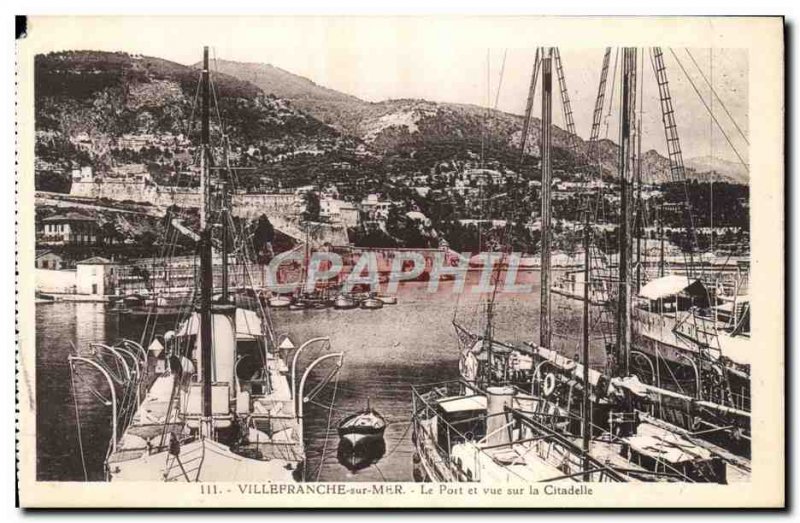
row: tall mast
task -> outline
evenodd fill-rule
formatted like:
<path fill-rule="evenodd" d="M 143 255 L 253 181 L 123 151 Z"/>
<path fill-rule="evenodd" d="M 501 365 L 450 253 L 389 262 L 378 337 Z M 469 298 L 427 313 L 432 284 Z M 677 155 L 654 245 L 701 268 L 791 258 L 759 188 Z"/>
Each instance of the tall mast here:
<path fill-rule="evenodd" d="M 208 193 L 209 162 L 202 161 L 201 180 L 205 181 L 202 188 L 201 201 L 201 211 L 202 229 L 200 245 L 200 284 L 201 288 L 200 313 L 200 366 L 202 378 L 202 408 L 203 412 L 202 435 L 206 437 L 212 437 L 212 336 L 211 299 L 213 283 L 211 230 L 206 221 L 206 217 Z M 202 115 L 201 158 L 205 160 L 209 147 L 209 90 L 208 47 L 204 47 L 202 79 Z"/>
<path fill-rule="evenodd" d="M 543 87 L 542 94 L 541 143 L 541 218 L 542 222 L 541 235 L 541 289 L 540 324 L 540 345 L 549 348 L 551 344 L 550 313 L 550 257 L 551 243 L 551 180 L 552 176 L 551 157 L 552 82 L 551 62 L 552 58 L 552 47 L 541 58 Z"/>
<path fill-rule="evenodd" d="M 619 163 L 621 202 L 619 242 L 619 281 L 617 327 L 617 349 L 615 375 L 627 376 L 629 372 L 629 357 L 632 339 L 631 282 L 631 238 L 632 226 L 631 205 L 632 189 L 631 185 L 633 152 L 632 148 L 631 129 L 632 118 L 635 114 L 635 94 L 636 48 L 624 48 L 621 75 L 620 132 Z"/>
<path fill-rule="evenodd" d="M 641 287 L 642 255 L 643 210 L 642 192 L 641 163 L 641 130 L 642 122 L 640 113 L 635 132 L 635 170 L 636 198 L 634 232 L 636 239 L 636 288 L 637 293 Z"/>
<path fill-rule="evenodd" d="M 526 106 L 525 116 L 524 116 L 522 133 L 520 143 L 520 168 L 522 166 L 525 154 L 525 149 L 529 132 L 534 101 L 538 74 L 540 67 L 540 61 L 543 56 L 540 52 L 540 48 L 537 47 L 535 57 L 531 78 Z"/>
<path fill-rule="evenodd" d="M 205 228 L 207 223 L 209 183 L 209 144 L 210 140 L 209 121 L 209 77 L 208 54 L 208 48 L 207 45 L 204 49 L 203 67 L 201 81 L 202 110 L 201 133 L 201 152 L 200 159 L 201 163 L 200 184 L 201 194 L 200 217 L 200 225 L 201 229 Z"/>
<path fill-rule="evenodd" d="M 562 63 L 558 47 L 554 47 L 552 51 L 561 98 L 562 104 L 562 110 L 564 122 L 567 130 L 570 134 L 568 141 L 568 146 L 570 151 L 573 155 L 577 155 L 576 146 L 577 137 L 572 110 Z"/>
<path fill-rule="evenodd" d="M 221 282 L 222 288 L 222 303 L 229 303 L 229 260 L 228 252 L 229 232 L 228 228 L 229 212 L 229 205 L 227 187 L 227 171 L 223 168 L 221 179 L 221 187 L 222 191 L 221 196 L 222 200 L 221 219 L 221 233 L 222 280 Z"/>
<path fill-rule="evenodd" d="M 668 78 L 662 51 L 659 47 L 654 47 L 650 50 L 659 92 L 659 96 L 666 139 L 667 150 L 670 162 L 670 173 L 672 182 L 685 182 L 685 169 L 682 156 L 682 152 L 669 85 Z M 684 222 L 689 243 L 687 270 L 687 276 L 692 277 L 695 271 L 694 262 L 694 252 L 697 247 L 697 241 L 689 200 L 684 205 Z"/>
<path fill-rule="evenodd" d="M 660 247 L 659 260 L 659 276 L 661 277 L 665 276 L 665 245 L 663 223 L 663 203 L 659 208 L 658 227 L 658 231 Z"/>
<path fill-rule="evenodd" d="M 639 114 L 637 119 L 635 136 L 636 140 L 635 160 L 636 176 L 636 208 L 635 220 L 636 248 L 636 293 L 642 286 L 642 238 L 644 230 L 644 212 L 642 196 L 642 165 L 641 144 L 643 128 L 642 118 L 643 114 L 644 97 L 643 93 L 644 81 L 639 81 Z M 642 74 L 644 75 L 643 54 L 639 61 Z"/>
<path fill-rule="evenodd" d="M 583 365 L 583 385 L 582 432 L 582 448 L 584 455 L 583 467 L 584 475 L 584 481 L 590 481 L 590 465 L 588 456 L 590 443 L 590 411 L 591 407 L 589 395 L 589 317 L 590 295 L 590 222 L 589 198 L 587 196 L 584 212 L 584 276 L 583 309 L 583 325 L 582 354 L 581 358 Z"/>

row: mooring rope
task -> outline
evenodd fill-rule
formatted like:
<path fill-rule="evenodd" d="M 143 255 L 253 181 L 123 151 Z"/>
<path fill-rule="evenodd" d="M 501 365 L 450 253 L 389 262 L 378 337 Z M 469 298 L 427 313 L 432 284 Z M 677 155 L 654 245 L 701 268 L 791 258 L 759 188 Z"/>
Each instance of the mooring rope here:
<path fill-rule="evenodd" d="M 383 457 L 384 459 L 390 457 L 400 446 L 400 445 L 404 440 L 407 434 L 413 423 L 411 422 L 407 422 L 407 425 L 400 437 L 395 443 L 394 447 L 387 453 Z"/>

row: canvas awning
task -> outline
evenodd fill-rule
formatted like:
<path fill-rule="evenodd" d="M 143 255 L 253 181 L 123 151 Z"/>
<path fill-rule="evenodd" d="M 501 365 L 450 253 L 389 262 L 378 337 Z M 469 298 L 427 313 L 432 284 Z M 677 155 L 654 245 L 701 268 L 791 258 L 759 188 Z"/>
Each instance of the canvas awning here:
<path fill-rule="evenodd" d="M 651 281 L 644 286 L 639 292 L 639 296 L 651 300 L 655 300 L 677 295 L 682 293 L 692 296 L 705 297 L 706 293 L 705 288 L 699 280 L 695 279 L 689 279 L 685 276 L 673 275 L 667 275 Z"/>

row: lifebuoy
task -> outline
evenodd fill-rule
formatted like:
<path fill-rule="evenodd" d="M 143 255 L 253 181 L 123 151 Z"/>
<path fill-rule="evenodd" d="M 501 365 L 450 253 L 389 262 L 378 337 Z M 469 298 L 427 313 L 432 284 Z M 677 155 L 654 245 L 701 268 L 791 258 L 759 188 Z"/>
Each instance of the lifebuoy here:
<path fill-rule="evenodd" d="M 553 373 L 549 373 L 545 375 L 543 389 L 543 393 L 545 397 L 549 396 L 553 393 L 555 389 L 556 383 L 555 375 Z"/>

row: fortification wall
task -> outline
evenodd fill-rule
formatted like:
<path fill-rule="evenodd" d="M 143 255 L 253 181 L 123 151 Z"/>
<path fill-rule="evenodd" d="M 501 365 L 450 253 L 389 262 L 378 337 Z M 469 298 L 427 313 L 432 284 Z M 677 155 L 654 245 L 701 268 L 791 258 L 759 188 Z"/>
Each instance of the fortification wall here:
<path fill-rule="evenodd" d="M 147 202 L 160 207 L 175 205 L 183 207 L 199 207 L 201 199 L 199 189 L 169 187 L 141 182 L 126 182 L 105 180 L 101 182 L 73 182 L 70 193 L 73 196 L 99 199 L 104 198 L 120 201 L 127 200 L 138 202 Z M 302 201 L 299 196 L 292 194 L 237 194 L 232 195 L 233 213 L 238 216 L 253 218 L 265 213 L 268 217 L 279 216 L 293 216 L 302 210 Z"/>
<path fill-rule="evenodd" d="M 201 200 L 199 190 L 160 186 L 141 182 L 125 182 L 106 180 L 100 182 L 96 181 L 72 182 L 70 196 L 99 199 L 104 198 L 119 201 L 130 200 L 136 202 L 148 202 L 155 206 L 165 208 L 171 205 L 177 205 L 181 207 L 199 207 Z M 252 194 L 234 193 L 232 197 L 232 213 L 236 216 L 253 220 L 263 214 L 267 216 L 275 228 L 299 241 L 305 241 L 306 236 L 304 228 L 299 224 L 299 215 L 303 209 L 302 197 L 291 193 L 269 194 Z M 309 241 L 316 246 L 327 242 L 336 245 L 346 245 L 348 241 L 345 227 L 340 224 L 322 224 L 311 227 Z"/>

